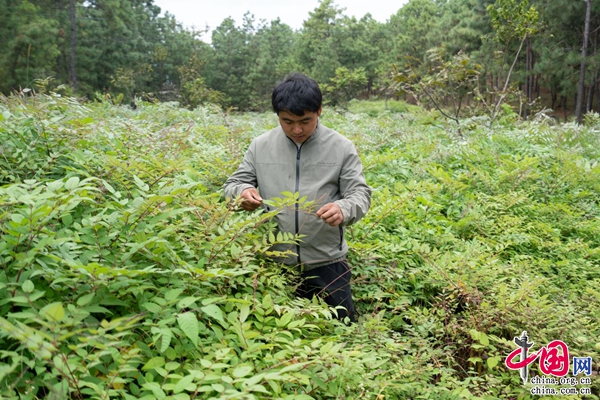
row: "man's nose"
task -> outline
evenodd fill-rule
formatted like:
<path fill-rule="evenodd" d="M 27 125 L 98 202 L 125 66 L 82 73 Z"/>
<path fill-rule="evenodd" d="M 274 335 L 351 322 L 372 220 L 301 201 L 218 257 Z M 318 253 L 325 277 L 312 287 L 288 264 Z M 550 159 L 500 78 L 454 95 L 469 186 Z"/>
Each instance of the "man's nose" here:
<path fill-rule="evenodd" d="M 302 128 L 299 124 L 295 124 L 297 125 L 294 125 L 292 129 L 293 133 L 294 133 L 298 134 L 302 132 Z"/>

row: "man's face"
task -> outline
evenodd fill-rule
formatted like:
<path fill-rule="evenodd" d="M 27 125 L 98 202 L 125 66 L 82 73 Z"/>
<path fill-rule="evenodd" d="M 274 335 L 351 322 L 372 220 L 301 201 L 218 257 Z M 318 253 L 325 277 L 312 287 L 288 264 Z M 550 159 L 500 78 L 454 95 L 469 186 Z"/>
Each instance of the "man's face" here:
<path fill-rule="evenodd" d="M 300 116 L 284 111 L 279 111 L 279 121 L 282 128 L 287 137 L 298 143 L 302 143 L 308 139 L 313 134 L 316 129 L 318 121 L 318 117 L 321 115 L 322 107 L 316 112 L 305 111 L 304 115 Z"/>

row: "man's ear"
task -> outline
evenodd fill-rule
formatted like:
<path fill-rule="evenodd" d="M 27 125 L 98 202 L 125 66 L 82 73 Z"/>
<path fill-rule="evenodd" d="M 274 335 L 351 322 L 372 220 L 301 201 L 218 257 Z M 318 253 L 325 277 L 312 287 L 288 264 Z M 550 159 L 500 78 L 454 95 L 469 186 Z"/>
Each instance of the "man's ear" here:
<path fill-rule="evenodd" d="M 317 112 L 317 116 L 320 116 L 322 112 L 322 106 L 320 106 L 319 110 Z"/>

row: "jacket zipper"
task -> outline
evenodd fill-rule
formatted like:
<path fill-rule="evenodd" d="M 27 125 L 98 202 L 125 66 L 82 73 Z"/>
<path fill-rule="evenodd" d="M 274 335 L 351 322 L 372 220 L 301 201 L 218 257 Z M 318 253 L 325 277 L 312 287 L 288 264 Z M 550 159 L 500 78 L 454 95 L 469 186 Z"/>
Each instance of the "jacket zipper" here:
<path fill-rule="evenodd" d="M 341 225 L 339 227 L 340 237 L 339 250 L 342 251 L 343 249 L 343 229 Z"/>
<path fill-rule="evenodd" d="M 299 192 L 300 176 L 300 165 L 301 149 L 304 143 L 297 147 L 296 168 L 296 179 L 295 192 Z M 296 201 L 295 208 L 295 227 L 296 235 L 300 234 L 299 233 L 299 205 Z M 296 246 L 298 261 L 299 266 L 301 263 L 300 244 L 299 246 L 299 242 Z"/>
<path fill-rule="evenodd" d="M 300 178 L 300 163 L 301 151 L 302 147 L 307 141 L 311 139 L 312 136 L 308 138 L 298 146 L 292 139 L 288 137 L 289 140 L 293 143 L 297 150 L 296 161 L 296 175 L 295 192 L 299 192 Z M 296 235 L 300 234 L 299 233 L 299 205 L 297 202 L 295 205 L 295 227 Z M 298 243 L 296 247 L 298 261 L 298 265 L 302 264 L 301 263 L 301 259 L 300 246 Z M 319 124 L 317 121 L 317 125 L 313 134 L 319 128 Z"/>

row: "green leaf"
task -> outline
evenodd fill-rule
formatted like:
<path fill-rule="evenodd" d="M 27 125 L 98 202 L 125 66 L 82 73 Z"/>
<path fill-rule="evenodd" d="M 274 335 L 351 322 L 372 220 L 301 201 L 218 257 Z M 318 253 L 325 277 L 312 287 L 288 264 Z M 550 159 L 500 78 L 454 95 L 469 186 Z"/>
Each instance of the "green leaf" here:
<path fill-rule="evenodd" d="M 162 357 L 152 357 L 142 368 L 142 370 L 152 370 L 158 367 L 161 367 L 165 365 L 165 359 Z"/>
<path fill-rule="evenodd" d="M 115 194 L 116 191 L 115 190 L 109 183 L 102 179 L 101 181 L 104 186 L 111 194 Z"/>
<path fill-rule="evenodd" d="M 160 351 L 161 353 L 165 353 L 169 346 L 172 338 L 173 334 L 171 330 L 167 328 L 162 328 L 161 331 L 161 344 Z"/>
<path fill-rule="evenodd" d="M 73 218 L 71 214 L 66 214 L 62 216 L 62 221 L 64 225 L 68 227 L 69 226 L 73 223 Z"/>
<path fill-rule="evenodd" d="M 83 309 L 91 313 L 96 313 L 107 314 L 112 315 L 113 313 L 109 310 L 103 307 L 95 305 L 91 305 L 93 306 L 87 306 Z"/>
<path fill-rule="evenodd" d="M 485 333 L 481 332 L 480 332 L 479 336 L 479 340 L 482 345 L 487 346 L 489 345 L 489 339 L 487 335 Z"/>
<path fill-rule="evenodd" d="M 65 316 L 65 312 L 61 302 L 57 302 L 46 305 L 40 312 L 50 321 L 60 322 Z"/>
<path fill-rule="evenodd" d="M 141 308 L 142 307 L 153 313 L 157 314 L 161 312 L 162 311 L 162 307 L 152 302 L 148 302 L 141 304 Z"/>
<path fill-rule="evenodd" d="M 487 360 L 487 365 L 489 369 L 492 369 L 498 365 L 500 361 L 501 357 L 500 356 L 497 356 L 493 357 L 489 357 Z"/>
<path fill-rule="evenodd" d="M 225 391 L 225 387 L 223 385 L 216 383 L 211 385 L 213 389 L 219 393 L 223 393 Z"/>
<path fill-rule="evenodd" d="M 194 345 L 197 346 L 199 337 L 198 338 L 199 332 L 198 321 L 195 313 L 191 312 L 187 312 L 177 316 L 177 321 L 179 326 L 187 337 L 191 340 Z"/>
<path fill-rule="evenodd" d="M 268 294 L 264 296 L 262 301 L 262 305 L 265 310 L 267 310 L 273 307 L 273 302 L 270 294 Z"/>
<path fill-rule="evenodd" d="M 184 290 L 180 288 L 176 288 L 178 289 L 172 289 L 167 292 L 164 297 L 167 301 L 171 301 L 177 298 Z"/>
<path fill-rule="evenodd" d="M 227 328 L 228 324 L 225 322 L 223 314 L 221 310 L 218 306 L 214 304 L 210 304 L 201 308 L 201 309 L 205 314 L 214 319 L 218 321 L 223 327 Z"/>
<path fill-rule="evenodd" d="M 287 326 L 288 330 L 289 329 L 300 327 L 305 325 L 307 319 L 303 318 L 302 319 L 298 319 L 290 322 Z"/>
<path fill-rule="evenodd" d="M 7 315 L 8 317 L 18 319 L 22 319 L 35 318 L 37 317 L 36 313 L 23 311 L 24 312 L 8 313 Z"/>
<path fill-rule="evenodd" d="M 154 382 L 147 382 L 142 385 L 142 387 L 151 391 L 152 391 L 153 395 L 159 400 L 165 399 L 166 395 L 158 383 Z"/>
<path fill-rule="evenodd" d="M 14 297 L 8 297 L 0 301 L 0 305 L 1 305 L 12 302 L 15 303 L 21 303 L 25 304 L 29 303 L 29 299 L 27 297 L 23 296 L 16 296 Z"/>
<path fill-rule="evenodd" d="M 174 387 L 173 392 L 177 394 L 185 390 L 192 385 L 194 380 L 194 376 L 192 375 L 186 375 L 176 383 Z M 193 388 L 192 390 L 196 389 L 195 388 L 195 384 Z"/>
<path fill-rule="evenodd" d="M 232 376 L 237 379 L 237 378 L 241 378 L 248 375 L 249 374 L 254 370 L 253 366 L 247 365 L 243 365 L 236 367 L 232 372 Z"/>
<path fill-rule="evenodd" d="M 91 302 L 95 295 L 95 293 L 90 293 L 80 297 L 77 301 L 77 305 L 82 307 L 85 306 Z"/>
<path fill-rule="evenodd" d="M 241 252 L 241 249 L 237 244 L 233 243 L 231 244 L 230 253 L 232 258 L 237 259 L 239 256 Z"/>
<path fill-rule="evenodd" d="M 79 177 L 75 176 L 67 180 L 66 184 L 65 182 L 65 187 L 67 190 L 71 190 L 77 188 L 79 185 L 80 181 Z"/>
<path fill-rule="evenodd" d="M 250 306 L 247 304 L 243 304 L 238 308 L 240 308 L 239 319 L 241 323 L 244 323 L 249 315 L 250 311 Z"/>
<path fill-rule="evenodd" d="M 135 175 L 133 177 L 136 185 L 141 191 L 146 192 L 149 190 L 149 186 L 145 183 L 139 178 Z"/>
<path fill-rule="evenodd" d="M 474 363 L 472 364 L 481 363 L 484 361 L 479 357 L 471 357 L 467 359 L 469 360 L 467 361 Z"/>
<path fill-rule="evenodd" d="M 164 367 L 166 371 L 173 371 L 177 369 L 181 366 L 181 364 L 177 362 L 167 362 Z"/>
<path fill-rule="evenodd" d="M 249 388 L 249 390 L 255 392 L 259 392 L 267 394 L 271 394 L 264 386 L 259 384 L 260 385 L 255 385 Z"/>
<path fill-rule="evenodd" d="M 31 293 L 36 288 L 31 280 L 27 280 L 23 283 L 22 288 L 22 290 L 26 293 Z"/>
<path fill-rule="evenodd" d="M 177 308 L 180 309 L 187 308 L 191 305 L 196 301 L 199 299 L 196 297 L 187 297 L 179 301 L 178 305 L 177 303 Z"/>
<path fill-rule="evenodd" d="M 291 321 L 294 316 L 294 314 L 290 312 L 289 312 L 285 314 L 279 319 L 278 319 L 276 323 L 278 327 L 284 327 L 288 325 Z"/>

